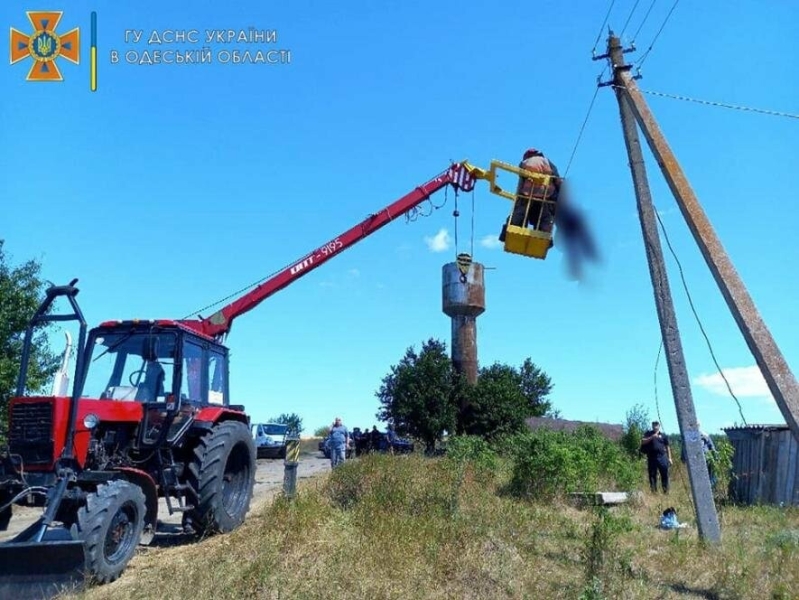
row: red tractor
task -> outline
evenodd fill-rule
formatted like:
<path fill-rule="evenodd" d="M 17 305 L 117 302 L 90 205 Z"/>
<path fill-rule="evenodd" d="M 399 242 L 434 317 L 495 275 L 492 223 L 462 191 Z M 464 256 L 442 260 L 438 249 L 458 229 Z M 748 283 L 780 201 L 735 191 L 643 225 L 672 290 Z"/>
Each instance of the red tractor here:
<path fill-rule="evenodd" d="M 85 579 L 101 583 L 113 581 L 123 572 L 140 543 L 150 543 L 156 530 L 160 498 L 165 500 L 169 513 L 183 512 L 185 527 L 200 535 L 229 532 L 242 524 L 251 502 L 256 465 L 256 449 L 244 406 L 231 404 L 228 383 L 228 350 L 222 343 L 235 319 L 344 250 L 421 204 L 437 191 L 450 185 L 458 192 L 473 190 L 476 179 L 489 179 L 493 192 L 501 192 L 492 175 L 465 162 L 456 164 L 249 291 L 206 319 L 108 321 L 88 331 L 77 298 L 76 280 L 65 286 L 51 287 L 26 332 L 16 393 L 11 401 L 8 448 L 0 457 L 0 530 L 7 530 L 14 505 L 43 506 L 42 518 L 8 542 L 0 544 L 0 598 L 46 597 Z M 77 320 L 79 331 L 72 395 L 25 396 L 27 371 L 34 329 L 45 322 Z M 52 303 L 62 297 L 72 308 L 70 315 L 51 314 Z"/>
<path fill-rule="evenodd" d="M 184 512 L 184 526 L 199 534 L 231 531 L 242 523 L 250 505 L 256 466 L 256 451 L 244 407 L 229 403 L 227 349 L 213 338 L 176 321 L 121 321 L 104 323 L 88 332 L 76 298 L 75 280 L 68 285 L 52 288 L 31 322 L 25 338 L 16 398 L 11 402 L 8 450 L 0 469 L 0 530 L 8 527 L 13 503 L 47 506 L 40 520 L 0 548 L 0 596 L 20 598 L 20 594 L 56 591 L 60 585 L 82 579 L 84 574 L 100 584 L 115 580 L 125 568 L 140 543 L 149 543 L 156 529 L 159 497 L 166 498 L 169 512 Z M 23 396 L 33 329 L 41 323 L 77 319 L 80 328 L 73 397 Z M 69 300 L 72 314 L 50 314 L 51 303 L 62 296 Z"/>

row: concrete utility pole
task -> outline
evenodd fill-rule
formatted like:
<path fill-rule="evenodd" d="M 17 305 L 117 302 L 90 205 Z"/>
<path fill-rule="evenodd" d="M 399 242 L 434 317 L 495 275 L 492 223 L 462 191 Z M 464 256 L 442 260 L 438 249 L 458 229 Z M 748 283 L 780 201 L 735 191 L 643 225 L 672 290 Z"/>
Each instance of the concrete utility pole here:
<path fill-rule="evenodd" d="M 633 78 L 627 70 L 618 70 L 616 76 L 616 85 L 621 87 L 685 219 L 702 254 L 771 392 L 795 438 L 799 443 L 799 385 L 743 283 L 710 223 L 675 157 L 667 143 Z"/>
<path fill-rule="evenodd" d="M 609 58 L 614 79 L 614 87 L 619 105 L 624 136 L 630 164 L 647 258 L 668 366 L 672 390 L 685 450 L 699 533 L 703 539 L 715 543 L 720 542 L 720 529 L 695 412 L 687 369 L 671 294 L 641 147 L 632 110 L 624 92 L 623 74 L 628 75 L 629 66 L 625 65 L 622 47 L 618 38 L 610 34 L 607 54 L 598 58 Z"/>

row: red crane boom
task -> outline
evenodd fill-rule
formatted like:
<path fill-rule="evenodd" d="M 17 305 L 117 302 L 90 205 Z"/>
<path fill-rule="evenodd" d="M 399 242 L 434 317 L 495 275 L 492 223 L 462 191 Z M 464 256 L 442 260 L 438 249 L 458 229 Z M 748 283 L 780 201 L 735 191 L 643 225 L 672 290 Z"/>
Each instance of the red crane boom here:
<path fill-rule="evenodd" d="M 443 172 L 378 212 L 370 215 L 365 220 L 321 246 L 207 318 L 180 320 L 181 324 L 210 337 L 222 338 L 229 332 L 234 319 L 251 310 L 270 296 L 291 284 L 320 266 L 332 258 L 424 202 L 434 193 L 451 184 L 457 190 L 468 192 L 472 190 L 479 175 L 475 177 L 474 168 L 467 161 L 454 164 Z"/>

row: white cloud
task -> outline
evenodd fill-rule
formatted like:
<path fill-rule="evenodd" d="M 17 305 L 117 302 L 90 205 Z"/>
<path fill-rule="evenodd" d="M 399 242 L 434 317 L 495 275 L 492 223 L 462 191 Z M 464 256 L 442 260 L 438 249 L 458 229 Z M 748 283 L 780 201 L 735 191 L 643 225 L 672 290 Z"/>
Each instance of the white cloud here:
<path fill-rule="evenodd" d="M 755 366 L 721 369 L 734 394 L 740 398 L 750 397 L 748 398 L 773 399 L 759 368 Z M 716 372 L 711 374 L 701 374 L 692 381 L 697 385 L 716 395 L 729 396 L 729 391 L 725 382 L 720 373 Z"/>
<path fill-rule="evenodd" d="M 480 241 L 480 245 L 485 248 L 492 249 L 497 249 L 502 247 L 503 243 L 499 241 L 498 236 L 489 235 L 485 235 Z"/>
<path fill-rule="evenodd" d="M 442 252 L 448 250 L 451 244 L 451 237 L 446 229 L 442 228 L 436 235 L 432 237 L 426 236 L 424 239 L 429 249 L 433 252 Z"/>
<path fill-rule="evenodd" d="M 354 278 L 356 278 L 360 276 L 360 272 L 357 268 L 353 268 L 348 271 L 348 273 L 349 277 Z"/>

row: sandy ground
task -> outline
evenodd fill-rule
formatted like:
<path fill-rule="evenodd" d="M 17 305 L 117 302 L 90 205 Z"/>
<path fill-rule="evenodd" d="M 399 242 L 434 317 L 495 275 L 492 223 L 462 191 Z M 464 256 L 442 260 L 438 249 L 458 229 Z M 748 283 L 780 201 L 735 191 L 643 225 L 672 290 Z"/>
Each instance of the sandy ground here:
<path fill-rule="evenodd" d="M 284 474 L 284 461 L 279 459 L 259 459 L 257 462 L 256 479 L 250 513 L 262 506 L 277 493 L 282 489 Z M 152 545 L 158 547 L 174 543 L 173 538 L 183 536 L 180 526 L 182 519 L 182 513 L 177 512 L 170 516 L 165 501 L 161 500 L 159 504 L 158 528 Z M 12 537 L 34 522 L 42 513 L 41 509 L 15 506 L 12 519 L 8 530 L 0 533 L 0 541 Z M 318 453 L 311 455 L 301 455 L 297 473 L 297 480 L 306 479 L 322 473 L 330 471 L 330 461 Z"/>

